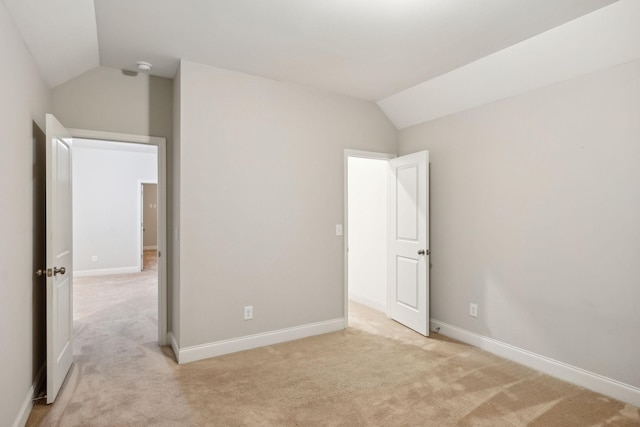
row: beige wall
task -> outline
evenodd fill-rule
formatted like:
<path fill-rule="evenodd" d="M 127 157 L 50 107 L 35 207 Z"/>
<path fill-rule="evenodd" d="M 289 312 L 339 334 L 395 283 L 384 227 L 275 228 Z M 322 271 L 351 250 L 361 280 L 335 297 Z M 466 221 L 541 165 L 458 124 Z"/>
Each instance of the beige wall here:
<path fill-rule="evenodd" d="M 27 400 L 30 388 L 43 361 L 43 349 L 38 343 L 38 337 L 42 337 L 42 294 L 37 291 L 44 286 L 42 279 L 37 279 L 33 272 L 42 266 L 33 263 L 42 260 L 42 246 L 37 233 L 42 231 L 43 209 L 42 199 L 43 141 L 37 127 L 44 129 L 45 114 L 50 107 L 49 92 L 2 2 L 0 2 L 0 97 L 0 182 L 4 183 L 0 215 L 0 271 L 2 295 L 0 299 L 0 325 L 4 325 L 5 341 L 0 352 L 0 425 L 12 426 L 20 414 L 22 406 Z"/>
<path fill-rule="evenodd" d="M 640 300 L 640 190 L 640 62 L 637 61 L 400 131 L 400 154 L 429 149 L 431 161 L 431 305 L 433 318 L 637 387 L 640 387 L 640 340 L 636 339 L 640 316 L 637 305 Z M 477 320 L 468 315 L 470 301 L 480 305 Z"/>
<path fill-rule="evenodd" d="M 136 75 L 126 74 L 118 69 L 99 67 L 52 89 L 53 112 L 65 127 L 143 135 L 159 136 L 171 139 L 172 133 L 172 80 L 141 73 Z"/>
<path fill-rule="evenodd" d="M 183 61 L 181 68 L 180 95 L 181 230 L 180 241 L 180 347 L 191 346 L 343 317 L 343 239 L 335 236 L 335 225 L 343 223 L 343 152 L 345 148 L 384 152 L 396 152 L 397 132 L 374 103 L 333 95 L 308 88 Z M 243 321 L 243 308 L 247 305 L 254 305 L 254 321 Z"/>

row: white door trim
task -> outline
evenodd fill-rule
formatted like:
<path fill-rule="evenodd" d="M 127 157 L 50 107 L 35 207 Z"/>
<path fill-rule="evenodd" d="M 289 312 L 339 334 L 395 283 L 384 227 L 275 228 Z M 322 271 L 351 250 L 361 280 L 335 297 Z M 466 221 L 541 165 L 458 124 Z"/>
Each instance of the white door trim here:
<path fill-rule="evenodd" d="M 344 198 L 343 203 L 344 207 L 343 232 L 343 260 L 344 269 L 343 273 L 344 291 L 344 329 L 348 328 L 348 303 L 349 299 L 348 294 L 348 238 L 349 234 L 348 225 L 348 160 L 350 157 L 357 158 L 363 158 L 383 160 L 389 160 L 397 157 L 397 154 L 374 152 L 348 149 L 344 149 L 344 155 L 343 178 L 344 182 L 343 191 Z"/>
<path fill-rule="evenodd" d="M 158 259 L 158 345 L 167 345 L 167 183 L 166 138 L 141 135 L 126 134 L 78 129 L 68 129 L 73 138 L 80 138 L 152 145 L 157 146 L 158 192 L 158 250 L 161 255 Z"/>

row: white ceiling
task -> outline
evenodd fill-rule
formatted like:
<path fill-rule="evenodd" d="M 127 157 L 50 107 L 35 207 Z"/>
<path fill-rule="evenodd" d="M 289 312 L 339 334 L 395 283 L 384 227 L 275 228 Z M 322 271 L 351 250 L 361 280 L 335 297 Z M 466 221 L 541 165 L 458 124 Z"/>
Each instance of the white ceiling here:
<path fill-rule="evenodd" d="M 192 61 L 280 80 L 294 82 L 370 100 L 382 99 L 510 46 L 611 3 L 616 0 L 209 0 L 44 0 L 2 0 L 11 14 L 48 83 L 53 87 L 98 65 L 133 70 L 137 61 L 144 60 L 154 64 L 152 74 L 173 78 L 180 58 Z"/>
<path fill-rule="evenodd" d="M 99 57 L 98 42 L 94 4 L 92 0 L 2 0 L 11 15 L 47 84 L 52 88 L 100 65 Z"/>
<path fill-rule="evenodd" d="M 640 0 L 621 0 L 616 3 L 579 18 L 449 72 L 378 101 L 378 105 L 397 128 L 401 129 L 516 95 L 610 67 L 640 59 Z"/>

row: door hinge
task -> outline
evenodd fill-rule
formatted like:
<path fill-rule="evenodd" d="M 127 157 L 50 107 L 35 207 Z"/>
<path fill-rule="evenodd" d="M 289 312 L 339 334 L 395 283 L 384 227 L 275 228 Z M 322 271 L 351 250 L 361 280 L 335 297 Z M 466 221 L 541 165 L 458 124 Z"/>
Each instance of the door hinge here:
<path fill-rule="evenodd" d="M 158 251 L 158 257 L 161 257 L 161 251 Z"/>

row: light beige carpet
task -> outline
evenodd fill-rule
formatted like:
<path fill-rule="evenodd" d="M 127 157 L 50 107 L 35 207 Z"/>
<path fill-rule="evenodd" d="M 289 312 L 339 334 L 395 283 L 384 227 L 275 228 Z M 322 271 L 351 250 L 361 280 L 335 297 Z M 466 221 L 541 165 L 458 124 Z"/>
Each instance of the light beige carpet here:
<path fill-rule="evenodd" d="M 351 326 L 348 330 L 224 356 L 180 366 L 175 363 L 171 349 L 157 347 L 154 270 L 138 274 L 77 280 L 74 296 L 77 309 L 75 319 L 75 362 L 55 405 L 35 405 L 27 426 L 272 426 L 523 426 L 640 426 L 640 412 L 637 408 L 552 378 L 482 351 L 437 335 L 427 339 L 388 319 L 380 313 L 355 304 L 350 306 Z"/>

